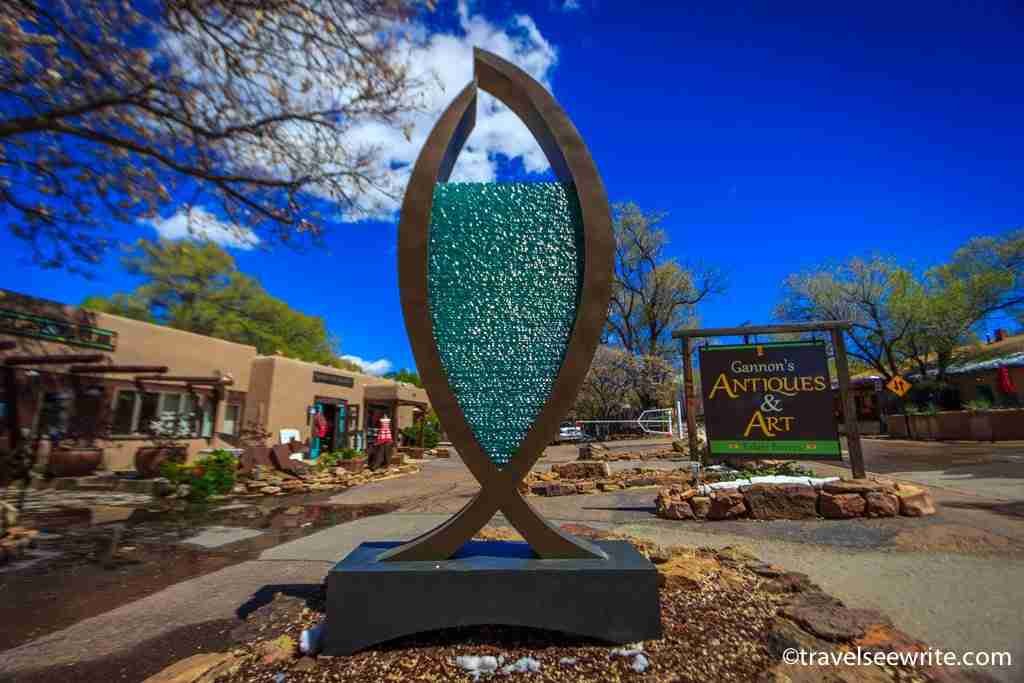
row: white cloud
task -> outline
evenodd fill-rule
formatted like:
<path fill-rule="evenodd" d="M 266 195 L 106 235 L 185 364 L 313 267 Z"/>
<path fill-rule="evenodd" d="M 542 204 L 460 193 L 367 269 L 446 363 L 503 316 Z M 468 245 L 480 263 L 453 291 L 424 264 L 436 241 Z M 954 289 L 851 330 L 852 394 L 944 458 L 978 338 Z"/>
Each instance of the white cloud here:
<path fill-rule="evenodd" d="M 188 239 L 213 242 L 224 247 L 246 250 L 252 250 L 261 240 L 251 231 L 222 221 L 201 207 L 193 207 L 187 210 L 180 210 L 168 218 L 145 219 L 144 223 L 154 228 L 161 238 L 172 240 Z"/>
<path fill-rule="evenodd" d="M 273 177 L 288 178 L 292 168 L 314 167 L 323 172 L 351 170 L 364 151 L 375 150 L 375 164 L 366 170 L 370 176 L 383 178 L 383 187 L 372 187 L 351 175 L 340 181 L 345 195 L 354 199 L 354 205 L 338 206 L 339 216 L 345 220 L 379 219 L 393 220 L 419 151 L 442 111 L 473 78 L 473 47 L 479 47 L 514 63 L 548 88 L 558 54 L 529 15 L 519 14 L 501 22 L 492 21 L 463 0 L 458 0 L 457 25 L 448 30 L 434 30 L 423 23 L 397 24 L 379 40 L 390 40 L 397 60 L 407 65 L 412 81 L 423 83 L 415 112 L 395 122 L 353 118 L 332 135 L 321 128 L 293 120 L 274 131 L 282 139 L 270 146 L 232 138 L 223 151 L 226 158 L 245 172 L 259 171 Z M 541 173 L 550 168 L 547 159 L 525 125 L 509 110 L 488 94 L 480 92 L 475 128 L 455 166 L 452 181 L 495 181 L 500 159 L 520 160 L 528 172 Z M 161 48 L 181 61 L 185 72 L 195 75 L 197 86 L 210 78 L 210 87 L 197 87 L 203 98 L 201 105 L 225 123 L 234 123 L 234 111 L 230 103 L 222 101 L 223 73 L 196 65 L 197 56 L 215 52 L 206 35 L 197 31 L 185 38 L 180 35 L 167 35 Z M 294 44 L 295 57 L 287 60 L 289 74 L 272 74 L 291 82 L 310 82 L 309 88 L 294 100 L 312 109 L 331 108 L 357 97 L 356 84 L 303 68 L 302 46 Z M 268 76 L 261 71 L 246 93 L 247 105 L 274 113 L 277 106 L 272 98 L 261 100 Z M 330 200 L 328 188 L 312 188 L 315 193 Z"/>
<path fill-rule="evenodd" d="M 390 371 L 393 367 L 393 363 L 384 357 L 373 361 L 370 361 L 354 355 L 344 355 L 340 357 L 359 366 L 364 373 L 371 375 L 380 376 Z"/>
<path fill-rule="evenodd" d="M 423 93 L 422 110 L 406 119 L 408 135 L 398 126 L 367 122 L 352 127 L 345 136 L 351 147 L 374 146 L 379 150 L 378 168 L 389 176 L 390 197 L 374 192 L 368 202 L 346 215 L 349 220 L 369 218 L 390 219 L 397 209 L 418 153 L 437 119 L 450 102 L 473 79 L 473 47 L 480 47 L 517 65 L 550 90 L 551 74 L 557 62 L 557 51 L 543 36 L 533 19 L 527 15 L 516 15 L 504 25 L 498 25 L 480 14 L 474 14 L 465 1 L 460 1 L 457 8 L 459 25 L 454 31 L 429 34 L 420 27 L 407 33 L 402 46 L 414 77 L 429 84 Z M 479 94 L 476 125 L 456 164 L 451 180 L 465 182 L 488 182 L 496 179 L 499 158 L 519 159 L 529 173 L 542 173 L 549 168 L 548 160 L 528 129 L 514 113 L 482 90 Z"/>
<path fill-rule="evenodd" d="M 574 11 L 580 10 L 581 6 L 579 0 L 564 0 L 562 7 L 563 11 L 569 12 Z"/>

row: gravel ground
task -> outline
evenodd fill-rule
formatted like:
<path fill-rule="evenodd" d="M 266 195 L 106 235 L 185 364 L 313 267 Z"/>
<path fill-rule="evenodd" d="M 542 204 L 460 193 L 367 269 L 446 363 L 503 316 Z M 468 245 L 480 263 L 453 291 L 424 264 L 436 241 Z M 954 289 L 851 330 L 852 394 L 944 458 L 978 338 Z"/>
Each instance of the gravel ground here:
<path fill-rule="evenodd" d="M 750 558 L 708 549 L 644 549 L 655 555 L 664 580 L 660 593 L 664 638 L 623 648 L 554 633 L 511 627 L 480 627 L 453 629 L 400 639 L 347 657 L 294 657 L 294 648 L 303 629 L 319 623 L 323 617 L 324 592 L 304 601 L 282 596 L 248 617 L 249 631 L 262 637 L 249 640 L 233 651 L 237 658 L 230 670 L 215 678 L 218 683 L 281 681 L 296 683 L 319 681 L 461 681 L 480 680 L 458 663 L 456 658 L 492 656 L 505 666 L 527 658 L 540 665 L 538 670 L 478 677 L 538 681 L 751 681 L 778 663 L 768 648 L 769 627 L 780 608 L 791 596 L 764 589 L 765 579 L 749 569 Z M 910 669 L 891 669 L 884 681 L 922 681 L 926 678 Z M 501 529 L 483 534 L 484 539 L 515 539 L 516 535 Z M 586 527 L 575 527 L 573 533 L 587 532 Z"/>

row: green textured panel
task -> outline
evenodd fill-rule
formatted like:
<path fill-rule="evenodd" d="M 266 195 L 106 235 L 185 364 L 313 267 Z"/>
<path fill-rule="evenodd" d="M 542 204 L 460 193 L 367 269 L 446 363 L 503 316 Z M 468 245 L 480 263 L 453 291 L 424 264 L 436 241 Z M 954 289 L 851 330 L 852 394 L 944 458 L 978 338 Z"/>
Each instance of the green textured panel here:
<path fill-rule="evenodd" d="M 449 383 L 474 434 L 492 462 L 501 468 L 512 458 L 549 396 L 563 360 L 574 323 L 583 279 L 583 224 L 574 186 L 561 183 L 445 183 L 435 188 L 428 248 L 428 289 L 434 337 Z"/>

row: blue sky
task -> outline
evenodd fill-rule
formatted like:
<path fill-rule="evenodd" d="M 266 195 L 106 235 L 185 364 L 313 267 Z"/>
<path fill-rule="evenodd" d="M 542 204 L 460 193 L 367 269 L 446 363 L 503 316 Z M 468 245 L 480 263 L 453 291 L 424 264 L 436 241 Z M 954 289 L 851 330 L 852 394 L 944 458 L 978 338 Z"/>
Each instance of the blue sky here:
<path fill-rule="evenodd" d="M 544 0 L 535 3 L 479 2 L 460 8 L 447 2 L 422 22 L 426 32 L 439 36 L 432 53 L 453 83 L 465 81 L 461 52 L 475 40 L 501 47 L 511 35 L 517 60 L 549 85 L 589 145 L 613 202 L 631 200 L 645 209 L 667 211 L 671 255 L 683 261 L 700 261 L 726 269 L 730 277 L 729 293 L 701 307 L 702 323 L 710 327 L 769 321 L 784 276 L 827 260 L 877 251 L 896 255 L 923 267 L 941 261 L 970 236 L 1004 232 L 1023 225 L 1024 185 L 1024 10 L 1016 2 L 988 2 L 983 8 L 930 3 L 856 3 L 840 9 L 831 3 L 632 3 L 578 0 L 578 8 Z M 399 305 L 395 267 L 396 220 L 353 222 L 327 236 L 324 247 L 300 252 L 284 249 L 232 250 L 242 270 L 259 278 L 268 291 L 307 313 L 322 315 L 341 340 L 343 353 L 402 366 L 412 365 Z M 0 246 L 16 260 L 0 273 L 0 286 L 75 304 L 88 294 L 108 294 L 135 286 L 112 255 L 91 282 L 69 273 L 37 270 L 26 263 L 25 247 L 3 231 Z M 507 170 L 536 169 L 537 155 L 497 115 L 466 162 L 467 178 L 508 177 Z M 157 236 L 150 225 L 111 227 L 124 239 Z M 510 165 L 494 155 L 506 147 L 515 160 Z M 437 94 L 438 103 L 450 99 L 452 92 Z"/>

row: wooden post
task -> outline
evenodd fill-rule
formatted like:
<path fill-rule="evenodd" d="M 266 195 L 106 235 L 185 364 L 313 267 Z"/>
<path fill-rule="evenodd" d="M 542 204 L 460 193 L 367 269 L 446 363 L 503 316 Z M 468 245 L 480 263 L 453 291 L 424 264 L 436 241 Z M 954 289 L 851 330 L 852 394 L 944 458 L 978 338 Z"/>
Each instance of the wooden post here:
<path fill-rule="evenodd" d="M 697 431 L 694 410 L 696 401 L 693 383 L 692 353 L 690 337 L 682 337 L 685 406 L 689 448 L 691 459 L 698 459 Z"/>
<path fill-rule="evenodd" d="M 835 362 L 841 401 L 843 408 L 845 426 L 852 473 L 855 478 L 862 478 L 866 476 L 855 407 L 849 392 L 849 370 L 842 328 L 833 328 L 831 332 L 835 356 Z"/>

